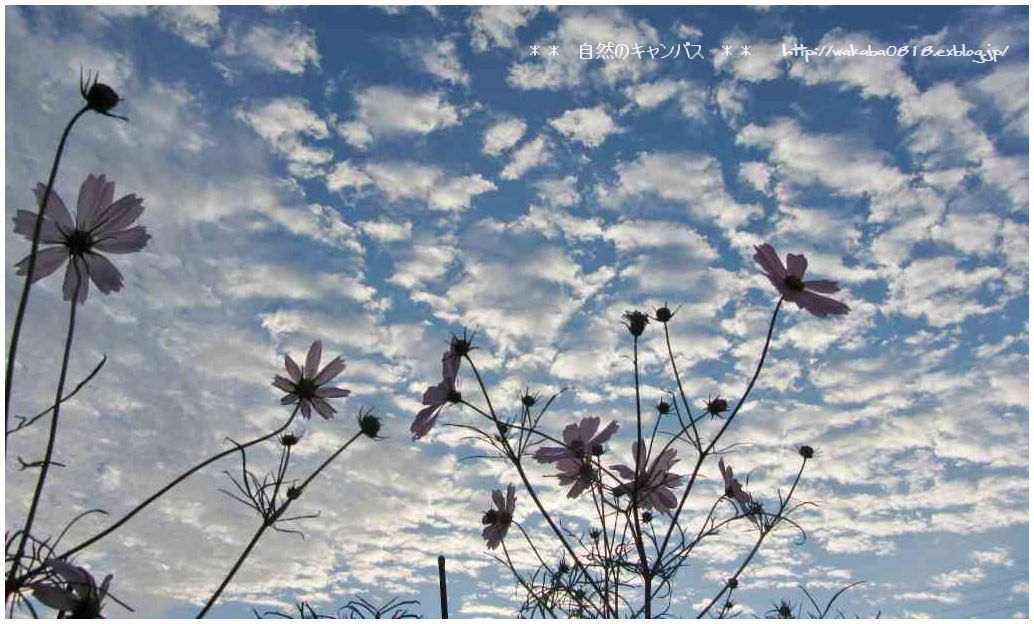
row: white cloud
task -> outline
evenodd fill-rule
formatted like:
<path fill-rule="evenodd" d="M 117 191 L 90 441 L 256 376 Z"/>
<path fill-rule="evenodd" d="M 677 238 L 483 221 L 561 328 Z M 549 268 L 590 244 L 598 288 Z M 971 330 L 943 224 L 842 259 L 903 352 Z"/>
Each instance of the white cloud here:
<path fill-rule="evenodd" d="M 465 176 L 451 177 L 437 167 L 409 161 L 371 162 L 364 167 L 364 172 L 383 193 L 392 201 L 411 199 L 424 202 L 429 209 L 443 211 L 461 211 L 470 207 L 471 200 L 477 196 L 496 189 L 495 185 L 478 174 Z"/>
<path fill-rule="evenodd" d="M 793 120 L 779 119 L 766 126 L 751 123 L 741 129 L 736 138 L 737 144 L 769 150 L 770 160 L 781 177 L 798 184 L 819 183 L 834 191 L 847 195 L 876 194 L 886 192 L 906 183 L 908 178 L 893 165 L 889 155 L 868 147 L 856 138 L 826 134 L 808 134 Z"/>
<path fill-rule="evenodd" d="M 550 45 L 558 45 L 565 53 L 557 57 L 543 56 L 533 62 L 516 62 L 510 66 L 507 79 L 509 85 L 519 89 L 544 89 L 555 90 L 567 87 L 578 87 L 589 77 L 611 86 L 624 82 L 637 82 L 656 69 L 657 61 L 648 58 L 637 59 L 631 54 L 629 58 L 585 61 L 575 54 L 583 43 L 611 42 L 631 46 L 638 42 L 658 42 L 662 38 L 646 20 L 635 21 L 623 9 L 596 7 L 592 8 L 566 7 L 560 11 L 560 22 L 555 32 L 544 35 L 541 41 L 548 41 Z"/>
<path fill-rule="evenodd" d="M 476 51 L 483 52 L 493 47 L 511 48 L 517 45 L 516 31 L 530 21 L 539 11 L 539 7 L 532 7 L 505 5 L 480 6 L 469 19 L 471 31 L 471 45 Z"/>
<path fill-rule="evenodd" d="M 739 203 L 727 193 L 718 161 L 712 157 L 693 153 L 642 153 L 633 161 L 620 163 L 614 167 L 617 178 L 615 185 L 598 187 L 601 200 L 612 205 L 643 195 L 652 195 L 684 205 L 688 212 L 700 218 L 718 223 L 724 227 L 734 228 L 745 224 L 751 216 L 761 213 L 758 207 Z"/>
<path fill-rule="evenodd" d="M 465 85 L 469 84 L 470 76 L 464 69 L 459 59 L 456 44 L 452 38 L 428 43 L 420 48 L 424 50 L 421 60 L 426 71 L 438 78 L 453 84 Z"/>
<path fill-rule="evenodd" d="M 387 243 L 398 242 L 410 239 L 412 235 L 412 223 L 408 221 L 382 220 L 368 221 L 359 223 L 358 227 L 364 231 L 367 235 L 381 243 Z"/>
<path fill-rule="evenodd" d="M 786 62 L 783 53 L 783 46 L 793 46 L 796 42 L 793 37 L 786 37 L 780 42 L 758 41 L 751 37 L 736 33 L 725 36 L 722 41 L 722 45 L 730 46 L 731 54 L 725 55 L 722 47 L 712 50 L 715 68 L 717 72 L 731 75 L 738 80 L 749 82 L 757 82 L 777 79 L 782 76 Z M 749 45 L 748 55 L 742 53 L 742 45 Z"/>
<path fill-rule="evenodd" d="M 370 177 L 363 172 L 349 161 L 345 160 L 337 163 L 331 171 L 327 175 L 325 180 L 328 189 L 332 191 L 339 191 L 345 188 L 361 188 L 371 183 Z"/>
<path fill-rule="evenodd" d="M 234 30 L 229 31 L 221 51 L 228 56 L 241 58 L 256 69 L 272 72 L 281 71 L 296 75 L 303 74 L 309 65 L 318 69 L 320 60 L 314 31 L 303 27 L 300 23 L 296 22 L 288 26 L 255 25 L 242 34 Z"/>
<path fill-rule="evenodd" d="M 556 130 L 569 139 L 577 141 L 590 148 L 599 147 L 609 136 L 623 131 L 608 113 L 605 107 L 601 105 L 591 108 L 585 108 L 568 110 L 559 117 L 553 119 L 549 122 Z"/>
<path fill-rule="evenodd" d="M 419 92 L 392 86 L 373 86 L 361 90 L 354 94 L 356 105 L 356 120 L 339 125 L 338 132 L 355 147 L 364 148 L 374 139 L 381 136 L 391 137 L 415 134 L 420 135 L 460 124 L 460 112 L 445 99 L 444 94 L 437 92 Z"/>
<path fill-rule="evenodd" d="M 545 136 L 540 135 L 533 139 L 528 141 L 512 152 L 510 161 L 503 169 L 500 175 L 504 180 L 515 180 L 521 177 L 528 171 L 549 161 L 550 155 L 549 149 L 550 145 Z"/>
<path fill-rule="evenodd" d="M 1029 114 L 1028 91 L 1025 87 L 1030 68 L 1024 63 L 1010 63 L 997 66 L 993 72 L 975 81 L 976 88 L 982 93 L 990 98 L 998 109 L 1008 131 L 1020 136 L 1027 136 L 1029 129 Z"/>
<path fill-rule="evenodd" d="M 165 6 L 158 8 L 159 21 L 163 27 L 179 36 L 192 45 L 200 47 L 208 47 L 212 45 L 220 33 L 220 16 L 219 7 L 214 5 L 202 6 L 179 5 L 181 6 Z"/>
<path fill-rule="evenodd" d="M 516 118 L 509 118 L 498 122 L 489 127 L 486 131 L 483 138 L 483 152 L 489 155 L 496 156 L 517 144 L 524 134 L 528 126 L 523 120 Z"/>
<path fill-rule="evenodd" d="M 318 175 L 319 167 L 332 161 L 333 153 L 330 149 L 314 147 L 306 139 L 324 139 L 329 137 L 329 127 L 310 107 L 304 98 L 287 96 L 270 100 L 264 103 L 240 108 L 236 111 L 236 117 L 251 126 L 273 149 L 287 160 L 293 174 L 303 177 L 311 177 Z"/>

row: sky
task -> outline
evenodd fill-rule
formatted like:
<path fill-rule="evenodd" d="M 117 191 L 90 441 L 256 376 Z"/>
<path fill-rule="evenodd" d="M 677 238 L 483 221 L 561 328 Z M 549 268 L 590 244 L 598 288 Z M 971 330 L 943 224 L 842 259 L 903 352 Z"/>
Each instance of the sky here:
<path fill-rule="evenodd" d="M 421 601 L 420 614 L 437 614 L 436 556 L 447 556 L 454 616 L 512 616 L 518 603 L 513 580 L 489 555 L 479 532 L 491 489 L 516 479 L 501 463 L 462 460 L 478 451 L 455 429 L 443 427 L 414 443 L 407 432 L 425 387 L 439 379 L 441 353 L 452 332 L 477 331 L 477 358 L 497 403 L 513 410 L 526 386 L 545 395 L 567 387 L 545 424 L 554 431 L 590 414 L 622 424 L 610 452 L 627 455 L 635 420 L 629 339 L 619 320 L 625 309 L 682 305 L 671 327 L 684 381 L 695 405 L 715 394 L 739 397 L 755 364 L 777 295 L 752 262 L 753 244 L 808 256 L 810 276 L 839 280 L 849 316 L 822 320 L 785 305 L 759 385 L 729 435 L 738 445 L 728 457 L 768 505 L 793 477 L 800 443 L 820 450 L 797 492 L 818 505 L 799 516 L 809 538 L 798 546 L 789 532 L 774 535 L 742 579 L 739 600 L 748 613 L 763 614 L 781 597 L 800 602 L 799 583 L 823 598 L 852 581 L 867 581 L 837 603 L 849 614 L 895 617 L 1022 617 L 1028 615 L 1028 9 L 1024 7 L 125 7 L 6 7 L 6 216 L 32 205 L 31 189 L 45 177 L 63 124 L 79 107 L 79 66 L 94 70 L 125 99 L 117 109 L 129 123 L 89 114 L 73 130 L 55 189 L 71 206 L 87 173 L 106 173 L 121 194 L 143 196 L 150 241 L 144 252 L 114 259 L 127 280 L 121 293 L 91 296 L 80 312 L 69 379 L 81 379 L 105 353 L 108 365 L 63 412 L 54 470 L 42 502 L 40 531 L 53 534 L 78 512 L 98 506 L 115 515 L 203 456 L 274 428 L 287 414 L 270 382 L 287 352 L 298 358 L 315 338 L 349 363 L 338 384 L 352 390 L 333 421 L 312 420 L 296 454 L 301 475 L 353 432 L 360 406 L 383 417 L 385 441 L 362 440 L 324 473 L 298 507 L 321 516 L 302 525 L 306 536 L 268 535 L 230 586 L 212 616 L 243 617 L 304 599 L 330 612 L 358 594 L 378 603 L 395 596 Z M 190 617 L 214 589 L 257 525 L 256 517 L 223 494 L 230 461 L 192 479 L 79 560 L 144 617 Z M 34 288 L 16 371 L 14 414 L 34 414 L 53 397 L 66 312 L 57 276 Z M 674 612 L 689 616 L 718 590 L 746 552 L 744 530 L 720 535 L 697 552 L 677 584 Z M 39 455 L 46 431 L 40 426 L 12 436 L 6 459 L 6 528 L 25 514 L 33 481 L 15 460 Z M 783 56 L 795 46 L 1009 49 L 992 63 L 970 56 Z M 644 402 L 654 403 L 672 388 L 660 331 L 652 325 L 643 337 Z M 587 529 L 590 511 L 536 467 L 531 474 L 547 505 L 573 527 Z M 21 286 L 12 267 L 29 249 L 8 227 L 5 240 L 7 332 Z M 721 493 L 718 469 L 710 464 L 687 512 L 698 512 Z M 546 538 L 526 495 L 518 495 L 517 518 Z M 582 58 L 584 47 L 623 43 L 619 58 Z M 89 518 L 70 531 L 71 542 L 104 525 Z M 472 414 L 450 410 L 444 420 L 467 423 Z M 276 462 L 270 450 L 254 454 L 257 464 Z M 519 566 L 533 557 L 514 548 Z"/>

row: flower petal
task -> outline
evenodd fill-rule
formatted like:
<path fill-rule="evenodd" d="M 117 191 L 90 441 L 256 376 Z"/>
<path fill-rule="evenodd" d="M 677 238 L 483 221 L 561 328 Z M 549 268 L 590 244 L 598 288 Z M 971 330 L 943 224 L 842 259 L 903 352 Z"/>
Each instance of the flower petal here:
<path fill-rule="evenodd" d="M 316 377 L 322 353 L 322 344 L 321 340 L 315 340 L 309 348 L 307 355 L 304 368 L 304 374 L 305 378 L 312 380 Z"/>
<path fill-rule="evenodd" d="M 300 407 L 303 417 L 307 420 L 311 418 L 311 404 L 309 400 L 301 400 Z"/>
<path fill-rule="evenodd" d="M 809 281 L 804 281 L 804 288 L 816 292 L 829 294 L 838 292 L 840 289 L 836 281 L 828 280 L 813 280 Z"/>
<path fill-rule="evenodd" d="M 346 364 L 341 357 L 337 357 L 330 361 L 316 376 L 312 381 L 317 385 L 321 385 L 327 383 L 344 371 Z"/>
<path fill-rule="evenodd" d="M 807 268 L 807 260 L 804 255 L 792 254 L 787 254 L 787 269 L 790 274 L 802 280 Z"/>
<path fill-rule="evenodd" d="M 787 275 L 786 270 L 774 249 L 771 245 L 766 243 L 759 246 L 755 246 L 756 252 L 753 259 L 768 273 L 780 280 L 784 279 Z"/>
<path fill-rule="evenodd" d="M 80 229 L 89 231 L 93 228 L 94 224 L 104 208 L 110 204 L 114 195 L 114 182 L 109 183 L 104 175 L 96 176 L 90 174 L 83 183 L 81 187 L 77 205 L 76 226 Z"/>
<path fill-rule="evenodd" d="M 607 442 L 619 428 L 617 421 L 613 421 L 596 435 L 592 442 L 594 444 L 601 445 Z"/>
<path fill-rule="evenodd" d="M 311 399 L 311 403 L 318 413 L 324 418 L 328 420 L 333 419 L 333 417 L 336 412 L 328 402 L 321 398 L 317 397 Z"/>
<path fill-rule="evenodd" d="M 343 398 L 347 397 L 351 394 L 351 390 L 342 388 L 332 387 L 320 387 L 315 392 L 315 396 L 326 399 L 327 398 Z"/>
<path fill-rule="evenodd" d="M 92 229 L 94 236 L 98 237 L 125 229 L 138 219 L 144 209 L 142 199 L 130 194 L 103 208 L 95 220 Z"/>
<path fill-rule="evenodd" d="M 88 280 L 88 271 L 85 263 L 82 258 L 74 258 L 68 264 L 63 285 L 63 293 L 65 301 L 71 301 L 77 296 L 79 303 L 84 303 L 87 298 L 89 289 Z"/>
<path fill-rule="evenodd" d="M 823 296 L 806 290 L 799 293 L 795 301 L 798 306 L 816 316 L 822 318 L 830 314 L 837 315 L 844 315 L 848 313 L 850 309 L 847 305 L 828 297 Z"/>
<path fill-rule="evenodd" d="M 294 392 L 295 388 L 295 384 L 286 378 L 279 375 L 275 375 L 273 380 L 272 385 L 279 389 L 289 393 Z"/>
<path fill-rule="evenodd" d="M 120 291 L 123 285 L 123 279 L 121 274 L 117 268 L 104 256 L 99 254 L 87 253 L 84 258 L 90 278 L 100 291 L 105 294 Z"/>
<path fill-rule="evenodd" d="M 57 246 L 44 249 L 37 252 L 36 263 L 34 268 L 32 281 L 36 281 L 53 273 L 68 259 L 68 251 L 67 247 L 61 246 Z M 26 275 L 28 271 L 29 255 L 15 265 L 17 269 L 16 275 Z"/>
<path fill-rule="evenodd" d="M 22 210 L 18 210 L 13 220 L 14 224 L 14 232 L 21 235 L 31 241 L 34 233 L 36 220 L 39 213 Z M 45 217 L 40 225 L 40 233 L 39 242 L 45 244 L 59 244 L 65 242 L 65 236 L 57 222 L 51 219 Z"/>
<path fill-rule="evenodd" d="M 78 600 L 73 592 L 51 585 L 39 583 L 32 586 L 33 592 L 32 596 L 38 601 L 46 606 L 59 611 L 72 611 L 78 605 Z"/>
<path fill-rule="evenodd" d="M 94 243 L 94 248 L 103 252 L 120 254 L 137 252 L 144 248 L 151 237 L 143 226 L 138 226 L 125 230 L 117 231 L 103 236 Z"/>
<path fill-rule="evenodd" d="M 296 362 L 287 354 L 285 354 L 285 367 L 292 381 L 296 383 L 301 380 L 302 371 Z"/>
<path fill-rule="evenodd" d="M 45 217 L 53 220 L 64 227 L 70 229 L 74 227 L 74 222 L 69 211 L 56 190 L 52 189 L 45 212 Z M 37 209 L 41 204 L 47 187 L 42 183 L 37 183 L 36 187 L 33 191 L 36 198 Z"/>
<path fill-rule="evenodd" d="M 412 439 L 415 441 L 425 436 L 434 426 L 440 411 L 440 405 L 432 405 L 422 409 L 417 415 L 410 428 L 410 432 L 413 434 Z"/>

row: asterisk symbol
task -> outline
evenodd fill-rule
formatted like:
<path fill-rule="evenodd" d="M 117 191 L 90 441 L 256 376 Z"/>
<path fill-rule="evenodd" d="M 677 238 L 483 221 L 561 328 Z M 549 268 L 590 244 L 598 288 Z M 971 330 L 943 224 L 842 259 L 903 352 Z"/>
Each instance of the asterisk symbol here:
<path fill-rule="evenodd" d="M 732 52 L 731 50 L 732 46 L 730 45 L 723 45 L 723 56 L 731 56 Z"/>
<path fill-rule="evenodd" d="M 751 46 L 749 45 L 741 45 L 741 51 L 740 55 L 743 56 L 751 56 L 751 54 L 750 50 Z"/>
<path fill-rule="evenodd" d="M 540 46 L 538 45 L 532 45 L 530 46 L 531 50 L 530 55 L 533 56 L 540 56 Z"/>
<path fill-rule="evenodd" d="M 550 50 L 550 56 L 558 56 L 559 54 L 559 46 L 557 45 L 551 45 L 549 46 Z"/>

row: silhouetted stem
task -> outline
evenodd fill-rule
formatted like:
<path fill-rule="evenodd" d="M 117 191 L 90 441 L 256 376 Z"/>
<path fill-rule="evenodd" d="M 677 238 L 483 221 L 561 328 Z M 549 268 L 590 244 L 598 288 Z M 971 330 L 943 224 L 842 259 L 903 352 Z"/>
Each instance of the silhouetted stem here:
<path fill-rule="evenodd" d="M 698 451 L 700 451 L 700 439 L 699 434 L 695 426 L 695 420 L 689 405 L 675 360 L 674 353 L 671 344 L 667 321 L 663 325 L 666 344 L 673 374 L 677 383 L 685 410 L 694 434 L 694 443 Z"/>
<path fill-rule="evenodd" d="M 699 619 L 705 616 L 714 605 L 725 593 L 729 588 L 731 581 L 737 580 L 757 553 L 768 534 L 772 532 L 778 524 L 785 510 L 789 503 L 802 475 L 808 460 L 805 458 L 802 462 L 795 479 L 785 500 L 783 500 L 772 524 L 768 526 L 761 531 L 758 539 L 748 555 L 723 588 L 696 617 Z"/>
<path fill-rule="evenodd" d="M 57 430 L 59 422 L 61 404 L 74 334 L 76 313 L 79 299 L 78 290 L 87 286 L 82 282 L 86 277 L 79 274 L 79 269 L 75 258 L 71 258 L 77 279 L 77 289 L 70 303 L 68 325 L 55 399 L 53 414 L 51 421 L 47 446 L 37 482 L 24 527 L 8 575 L 8 580 L 15 578 L 28 539 L 31 534 L 39 503 L 45 484 L 51 462 L 56 441 Z"/>
<path fill-rule="evenodd" d="M 484 396 L 492 419 L 495 423 L 500 433 L 500 439 L 521 479 L 524 486 L 547 523 L 571 557 L 576 565 L 591 584 L 598 595 L 604 596 L 599 586 L 591 576 L 550 515 L 541 503 L 524 470 L 519 457 L 515 455 L 506 437 L 503 433 L 502 424 L 499 420 L 492 406 L 490 398 L 483 380 L 471 357 L 467 354 L 465 358 L 471 367 L 482 393 Z M 604 600 L 606 606 L 609 610 L 609 604 Z"/>
<path fill-rule="evenodd" d="M 204 617 L 216 602 L 224 590 L 242 566 L 266 530 L 274 525 L 288 509 L 292 502 L 300 498 L 311 481 L 317 476 L 328 466 L 361 435 L 363 431 L 359 431 L 350 438 L 329 457 L 295 489 L 296 493 L 292 498 L 290 492 L 284 502 L 275 512 L 272 516 L 264 520 L 227 575 L 196 617 L 199 619 Z"/>
<path fill-rule="evenodd" d="M 17 351 L 22 325 L 35 270 L 38 252 L 40 234 L 43 220 L 59 167 L 63 150 L 70 132 L 73 126 L 81 116 L 89 110 L 89 106 L 84 106 L 70 119 L 63 132 L 55 155 L 34 226 L 26 275 L 15 316 L 9 347 L 5 376 L 5 431 L 9 428 L 10 400 L 13 384 L 13 374 Z"/>
<path fill-rule="evenodd" d="M 139 504 L 106 529 L 61 554 L 56 558 L 66 559 L 94 544 L 112 533 L 165 494 L 194 474 L 214 462 L 227 456 L 270 439 L 281 433 L 292 423 L 300 408 L 296 405 L 288 420 L 278 428 L 262 436 L 212 456 L 182 473 L 172 481 Z M 23 581 L 42 570 L 41 566 L 25 573 L 13 583 L 9 583 L 6 591 L 9 595 L 13 589 L 19 587 Z"/>
<path fill-rule="evenodd" d="M 654 565 L 654 573 L 663 559 L 663 555 L 676 524 L 705 459 L 731 424 L 746 401 L 760 374 L 768 352 L 779 311 L 784 300 L 780 297 L 771 318 L 762 352 L 755 371 L 743 395 L 718 432 L 705 449 L 700 453 L 688 483 L 684 491 L 659 549 L 657 559 Z"/>

